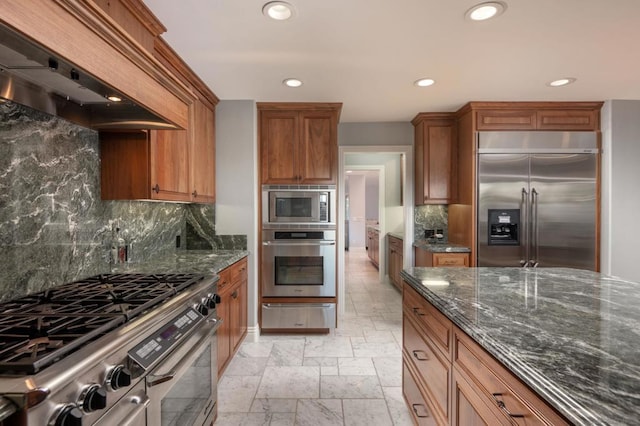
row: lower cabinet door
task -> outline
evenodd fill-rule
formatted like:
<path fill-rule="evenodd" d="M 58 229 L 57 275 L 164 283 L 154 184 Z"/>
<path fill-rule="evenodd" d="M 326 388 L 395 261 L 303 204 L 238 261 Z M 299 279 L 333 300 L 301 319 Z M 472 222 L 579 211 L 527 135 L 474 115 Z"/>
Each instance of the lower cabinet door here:
<path fill-rule="evenodd" d="M 489 426 L 502 425 L 513 425 L 505 417 L 493 411 L 483 400 L 481 393 L 454 368 L 453 373 L 454 386 L 453 393 L 453 420 L 452 424 L 455 426 L 476 426 L 485 425 Z"/>
<path fill-rule="evenodd" d="M 425 401 L 411 373 L 403 361 L 403 394 L 415 423 L 420 426 L 437 426 L 437 422 L 433 416 L 431 410 Z"/>

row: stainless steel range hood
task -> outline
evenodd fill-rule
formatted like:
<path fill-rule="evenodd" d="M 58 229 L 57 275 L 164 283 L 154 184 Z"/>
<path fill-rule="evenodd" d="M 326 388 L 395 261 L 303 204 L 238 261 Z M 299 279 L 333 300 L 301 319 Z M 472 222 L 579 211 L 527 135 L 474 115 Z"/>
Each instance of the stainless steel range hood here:
<path fill-rule="evenodd" d="M 83 126 L 95 129 L 175 129 L 180 128 L 162 119 L 150 111 L 125 98 L 122 94 L 70 63 L 53 55 L 45 49 L 27 40 L 1 24 L 0 26 L 0 97 L 68 120 Z M 121 98 L 117 102 L 107 97 Z"/>

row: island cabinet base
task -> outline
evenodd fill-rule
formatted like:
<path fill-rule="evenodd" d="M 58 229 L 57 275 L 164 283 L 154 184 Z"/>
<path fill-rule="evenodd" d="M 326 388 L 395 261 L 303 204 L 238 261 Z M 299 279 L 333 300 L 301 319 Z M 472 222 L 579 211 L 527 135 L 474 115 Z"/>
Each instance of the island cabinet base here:
<path fill-rule="evenodd" d="M 413 289 L 410 285 L 403 282 L 403 393 L 416 424 L 453 425 L 460 426 L 481 425 L 569 425 L 567 421 L 535 393 Z"/>

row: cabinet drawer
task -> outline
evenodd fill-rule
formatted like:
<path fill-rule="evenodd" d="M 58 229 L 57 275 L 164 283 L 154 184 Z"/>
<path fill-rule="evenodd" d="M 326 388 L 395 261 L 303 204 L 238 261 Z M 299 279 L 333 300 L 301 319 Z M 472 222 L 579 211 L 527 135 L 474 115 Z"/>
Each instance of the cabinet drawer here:
<path fill-rule="evenodd" d="M 219 278 L 218 285 L 218 292 L 220 292 L 226 288 L 227 287 L 229 287 L 232 282 L 231 277 L 231 268 L 226 268 L 224 269 L 218 273 Z"/>
<path fill-rule="evenodd" d="M 436 426 L 437 424 L 433 416 L 429 407 L 422 396 L 411 373 L 404 362 L 403 365 L 403 394 L 415 423 L 420 426 Z"/>
<path fill-rule="evenodd" d="M 427 301 L 405 282 L 403 290 L 403 308 L 406 314 L 414 319 L 419 326 L 424 329 L 425 333 L 442 353 L 450 360 L 451 359 L 452 323 L 441 313 Z"/>
<path fill-rule="evenodd" d="M 435 402 L 437 413 L 443 420 L 443 424 L 448 424 L 449 412 L 449 387 L 451 362 L 445 358 L 429 339 L 421 337 L 419 332 L 412 323 L 405 313 L 403 320 L 403 343 L 404 355 L 407 361 L 413 364 L 427 392 L 430 401 Z"/>
<path fill-rule="evenodd" d="M 236 283 L 241 282 L 247 279 L 247 259 L 245 258 L 233 264 L 229 269 L 230 271 L 230 279 L 232 283 Z"/>
<path fill-rule="evenodd" d="M 467 336 L 462 332 L 456 329 L 454 347 L 454 365 L 471 377 L 487 404 L 494 408 L 498 408 L 504 415 L 516 424 L 537 425 L 564 425 L 569 424 L 532 391 L 509 372 Z"/>
<path fill-rule="evenodd" d="M 469 255 L 466 253 L 433 253 L 433 267 L 469 267 Z"/>
<path fill-rule="evenodd" d="M 397 250 L 402 251 L 402 240 L 397 238 L 390 235 L 389 236 L 388 240 L 389 244 L 389 247 Z"/>
<path fill-rule="evenodd" d="M 477 130 L 535 130 L 536 126 L 536 110 L 479 110 L 476 115 L 477 121 Z"/>
<path fill-rule="evenodd" d="M 537 112 L 537 130 L 579 130 L 590 131 L 599 129 L 599 112 L 594 110 L 542 110 Z"/>

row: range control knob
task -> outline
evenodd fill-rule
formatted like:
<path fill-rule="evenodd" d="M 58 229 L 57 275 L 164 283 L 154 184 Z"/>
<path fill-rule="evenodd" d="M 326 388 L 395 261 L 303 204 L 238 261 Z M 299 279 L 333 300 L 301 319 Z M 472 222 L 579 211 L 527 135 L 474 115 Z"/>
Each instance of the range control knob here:
<path fill-rule="evenodd" d="M 209 294 L 205 300 L 205 306 L 206 306 L 210 309 L 214 309 L 219 302 L 220 304 L 220 296 L 216 294 Z"/>
<path fill-rule="evenodd" d="M 127 368 L 122 365 L 117 365 L 111 369 L 107 376 L 106 382 L 107 388 L 112 391 L 115 391 L 121 388 L 129 386 L 131 383 L 132 374 Z"/>
<path fill-rule="evenodd" d="M 203 301 L 203 303 L 199 304 L 195 307 L 196 311 L 203 315 L 204 317 L 208 316 L 209 312 L 209 308 L 206 305 L 207 301 Z"/>
<path fill-rule="evenodd" d="M 60 410 L 55 419 L 54 426 L 82 426 L 82 413 L 75 405 L 66 405 Z"/>
<path fill-rule="evenodd" d="M 82 410 L 87 413 L 99 410 L 106 408 L 107 404 L 107 395 L 106 391 L 103 387 L 96 384 L 94 384 L 86 387 L 81 394 L 78 404 Z"/>

